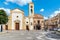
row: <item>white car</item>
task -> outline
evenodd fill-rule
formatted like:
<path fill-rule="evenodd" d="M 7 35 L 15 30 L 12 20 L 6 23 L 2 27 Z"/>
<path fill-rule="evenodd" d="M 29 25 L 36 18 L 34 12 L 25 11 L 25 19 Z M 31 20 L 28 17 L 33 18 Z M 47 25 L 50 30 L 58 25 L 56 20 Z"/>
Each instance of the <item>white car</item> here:
<path fill-rule="evenodd" d="M 57 31 L 59 29 L 55 28 L 54 27 L 54 31 Z"/>
<path fill-rule="evenodd" d="M 57 30 L 60 31 L 60 28 Z"/>

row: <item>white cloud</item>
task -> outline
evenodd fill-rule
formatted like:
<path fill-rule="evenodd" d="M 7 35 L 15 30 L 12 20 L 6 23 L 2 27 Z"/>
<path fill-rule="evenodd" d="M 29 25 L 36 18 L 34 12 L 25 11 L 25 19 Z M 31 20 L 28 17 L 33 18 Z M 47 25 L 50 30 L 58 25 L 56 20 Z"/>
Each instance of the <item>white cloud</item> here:
<path fill-rule="evenodd" d="M 51 18 L 55 16 L 59 13 L 60 13 L 60 11 L 55 11 L 54 13 L 50 15 L 50 19 Z"/>
<path fill-rule="evenodd" d="M 2 9 L 8 14 L 6 15 L 10 15 L 10 9 L 2 8 L 0 8 L 0 10 Z"/>
<path fill-rule="evenodd" d="M 48 17 L 44 16 L 44 19 L 48 19 Z"/>
<path fill-rule="evenodd" d="M 45 9 L 41 9 L 40 12 L 43 12 L 44 10 Z"/>
<path fill-rule="evenodd" d="M 8 5 L 7 1 L 6 3 L 5 1 L 4 4 Z"/>
<path fill-rule="evenodd" d="M 51 18 L 55 16 L 59 13 L 60 13 L 60 10 L 56 11 L 54 11 L 50 16 L 49 14 L 49 18 Z M 44 19 L 48 19 L 48 17 L 44 16 Z"/>
<path fill-rule="evenodd" d="M 21 6 L 25 5 L 33 1 L 31 0 L 6 0 L 7 4 L 8 3 L 10 2 L 15 3 Z"/>

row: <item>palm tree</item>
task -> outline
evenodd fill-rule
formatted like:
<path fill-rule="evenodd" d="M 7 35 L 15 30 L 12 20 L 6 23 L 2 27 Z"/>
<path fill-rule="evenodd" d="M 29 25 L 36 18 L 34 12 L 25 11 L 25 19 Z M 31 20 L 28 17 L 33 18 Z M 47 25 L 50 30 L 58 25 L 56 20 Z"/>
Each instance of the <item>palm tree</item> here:
<path fill-rule="evenodd" d="M 3 27 L 2 29 L 2 24 L 6 24 L 8 21 L 8 17 L 5 11 L 4 10 L 0 10 L 0 19 L 1 31 L 2 33 Z"/>

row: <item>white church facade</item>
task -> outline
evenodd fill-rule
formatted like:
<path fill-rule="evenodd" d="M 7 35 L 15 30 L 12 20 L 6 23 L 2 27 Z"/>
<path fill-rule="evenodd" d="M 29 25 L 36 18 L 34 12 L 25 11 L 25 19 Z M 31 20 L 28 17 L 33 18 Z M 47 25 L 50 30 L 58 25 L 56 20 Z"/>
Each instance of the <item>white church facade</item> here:
<path fill-rule="evenodd" d="M 8 30 L 28 30 L 26 29 L 32 30 L 43 29 L 44 27 L 44 20 L 43 16 L 38 14 L 34 14 L 34 4 L 33 3 L 29 3 L 29 14 L 26 18 L 24 15 L 24 11 L 23 11 L 19 9 L 15 9 L 10 11 L 10 16 L 7 18 L 9 19 L 8 22 L 3 29 Z M 38 26 L 39 24 L 39 28 Z"/>

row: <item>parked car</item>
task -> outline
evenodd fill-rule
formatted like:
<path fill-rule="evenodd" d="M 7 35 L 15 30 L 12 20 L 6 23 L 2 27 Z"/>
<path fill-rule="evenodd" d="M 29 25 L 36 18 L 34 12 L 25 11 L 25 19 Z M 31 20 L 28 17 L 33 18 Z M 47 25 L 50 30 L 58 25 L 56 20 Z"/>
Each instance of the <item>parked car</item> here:
<path fill-rule="evenodd" d="M 57 31 L 60 31 L 60 29 L 59 27 Z"/>
<path fill-rule="evenodd" d="M 54 28 L 54 31 L 57 31 L 58 29 L 59 28 Z"/>
<path fill-rule="evenodd" d="M 58 30 L 56 32 L 57 35 L 60 35 L 60 28 L 58 28 Z"/>

